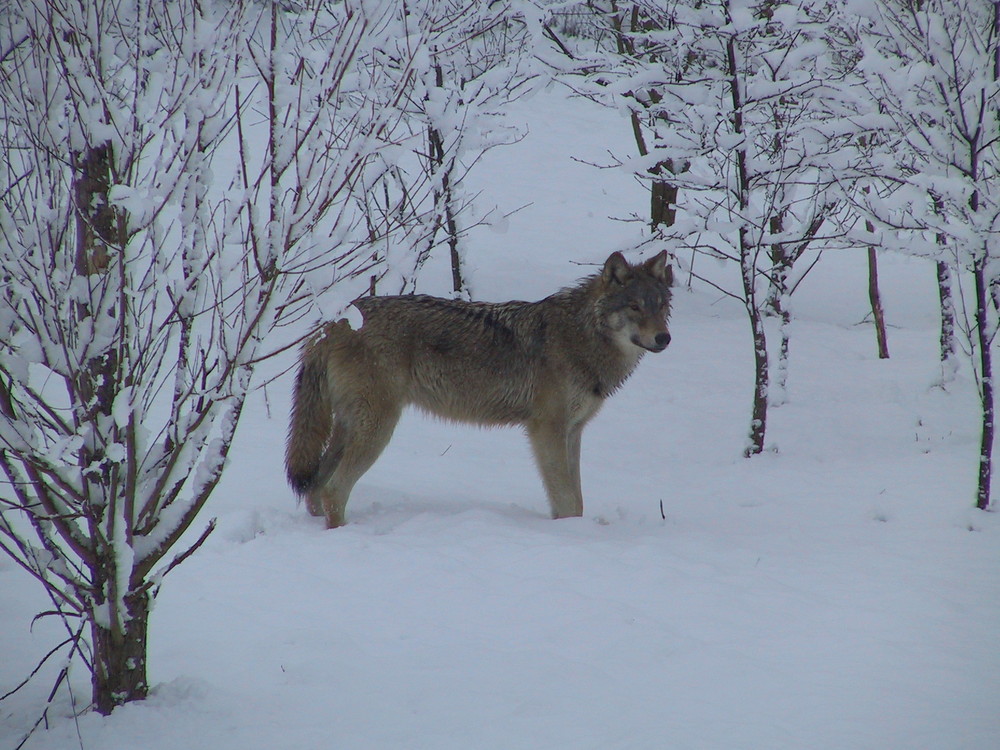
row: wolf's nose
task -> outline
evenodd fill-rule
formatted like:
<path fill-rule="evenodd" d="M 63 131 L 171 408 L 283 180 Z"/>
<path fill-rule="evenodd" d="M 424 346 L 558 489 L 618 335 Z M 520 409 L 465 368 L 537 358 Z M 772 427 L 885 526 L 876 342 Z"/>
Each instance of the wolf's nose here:
<path fill-rule="evenodd" d="M 669 333 L 664 332 L 656 334 L 655 339 L 656 345 L 661 349 L 666 347 L 670 343 L 671 337 Z"/>

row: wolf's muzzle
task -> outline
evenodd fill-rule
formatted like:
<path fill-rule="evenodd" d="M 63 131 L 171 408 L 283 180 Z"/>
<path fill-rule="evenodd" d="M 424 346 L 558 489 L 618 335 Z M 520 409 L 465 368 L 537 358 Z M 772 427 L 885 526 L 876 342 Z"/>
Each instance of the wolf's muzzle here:
<path fill-rule="evenodd" d="M 671 340 L 670 334 L 665 332 L 660 332 L 654 338 L 654 343 L 650 345 L 645 343 L 638 337 L 633 337 L 632 342 L 636 345 L 648 351 L 656 353 L 662 351 L 667 347 Z"/>

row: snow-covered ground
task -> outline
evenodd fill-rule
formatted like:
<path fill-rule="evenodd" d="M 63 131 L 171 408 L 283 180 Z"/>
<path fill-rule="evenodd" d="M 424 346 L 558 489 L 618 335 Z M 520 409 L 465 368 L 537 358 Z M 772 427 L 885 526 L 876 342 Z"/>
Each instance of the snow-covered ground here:
<path fill-rule="evenodd" d="M 739 305 L 678 275 L 670 349 L 647 359 L 585 432 L 583 454 L 585 518 L 552 522 L 523 434 L 515 430 L 478 430 L 407 414 L 387 452 L 354 491 L 347 527 L 329 532 L 296 505 L 283 479 L 282 458 L 291 375 L 274 382 L 246 409 L 229 468 L 203 518 L 218 517 L 218 529 L 201 550 L 167 577 L 154 609 L 150 637 L 151 698 L 102 717 L 90 713 L 74 720 L 66 691 L 27 748 L 107 750 L 254 749 L 486 750 L 671 748 L 675 750 L 994 750 L 1000 746 L 1000 526 L 995 515 L 972 510 L 978 426 L 974 388 L 965 372 L 945 392 L 937 387 L 934 267 L 905 257 L 881 258 L 892 359 L 879 362 L 866 316 L 866 270 L 861 252 L 827 255 L 796 295 L 788 403 L 771 411 L 767 455 L 742 459 L 753 385 L 749 328 Z M 468 272 L 479 299 L 539 298 L 582 275 L 630 237 L 633 228 L 607 218 L 644 210 L 646 197 L 631 179 L 572 160 L 605 161 L 609 142 L 627 148 L 628 124 L 611 113 L 549 91 L 515 107 L 531 128 L 523 143 L 491 153 L 471 179 L 507 211 L 528 203 L 503 232 L 481 229 L 470 238 Z M 18 682 L 61 634 L 54 622 L 30 620 L 48 605 L 36 584 L 0 557 L 0 694 Z M 42 679 L 0 705 L 0 750 L 14 746 L 37 717 L 51 684 Z M 426 276 L 424 291 L 446 291 L 444 263 Z M 71 683 L 78 702 L 88 699 L 88 675 L 78 668 Z"/>

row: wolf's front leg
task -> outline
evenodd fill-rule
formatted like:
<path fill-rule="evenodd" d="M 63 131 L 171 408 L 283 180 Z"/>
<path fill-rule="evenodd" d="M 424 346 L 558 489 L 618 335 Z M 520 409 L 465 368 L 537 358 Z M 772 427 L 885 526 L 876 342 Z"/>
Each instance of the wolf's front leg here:
<path fill-rule="evenodd" d="M 571 428 L 564 422 L 546 422 L 529 423 L 527 430 L 551 508 L 552 518 L 580 517 L 583 513 L 583 503 L 579 474 L 579 430 Z"/>

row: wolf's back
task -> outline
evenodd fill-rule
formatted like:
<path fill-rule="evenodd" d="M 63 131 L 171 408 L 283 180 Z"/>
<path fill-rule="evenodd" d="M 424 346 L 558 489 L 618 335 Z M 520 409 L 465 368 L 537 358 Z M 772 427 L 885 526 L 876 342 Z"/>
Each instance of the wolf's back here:
<path fill-rule="evenodd" d="M 301 495 L 306 494 L 313 486 L 316 480 L 324 450 L 331 433 L 333 416 L 328 382 L 327 361 L 323 341 L 309 343 L 303 352 L 296 380 L 286 451 L 286 470 L 288 479 L 294 491 Z"/>

